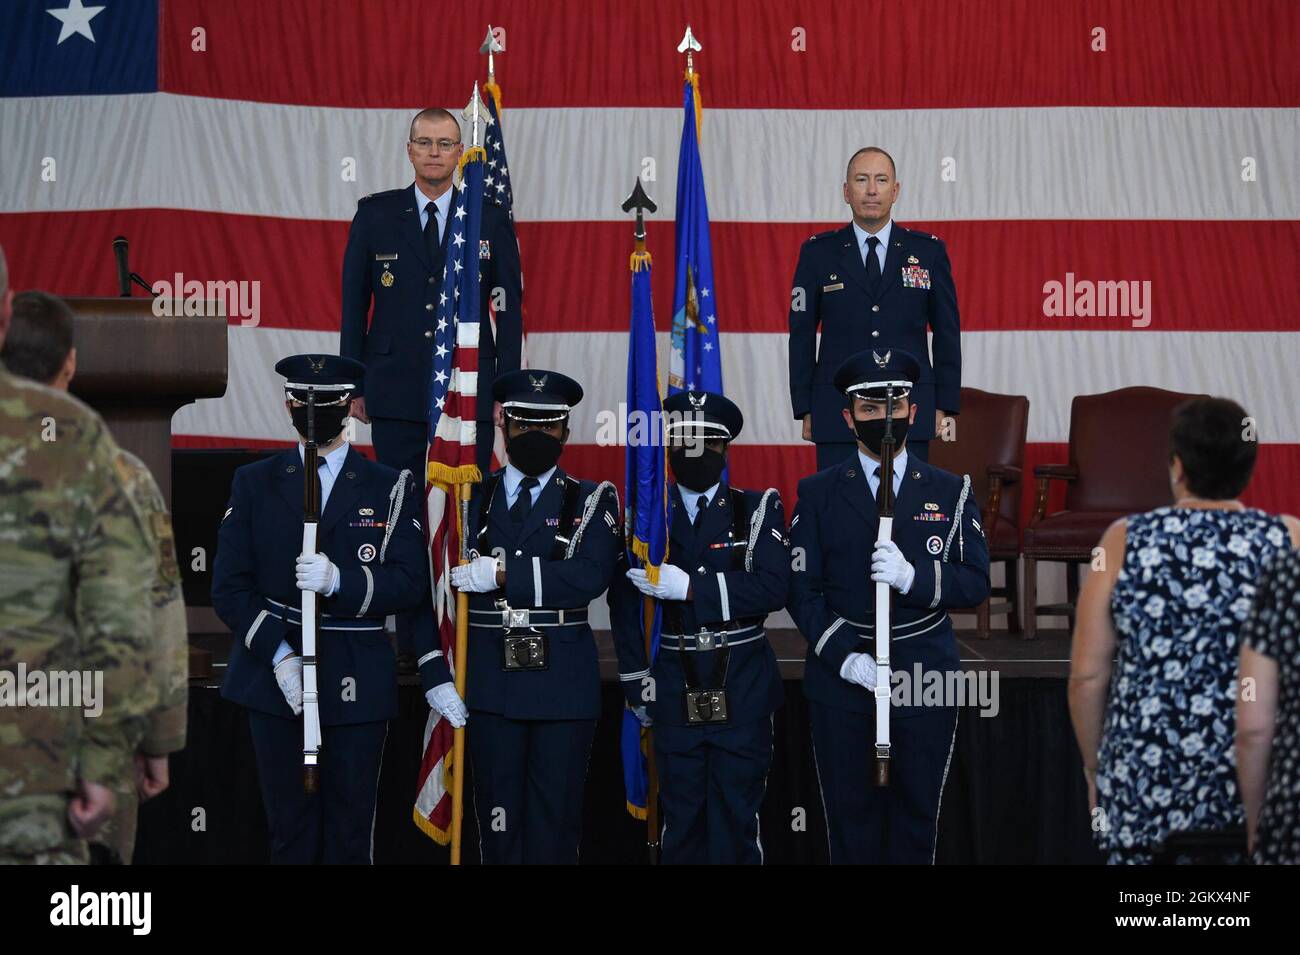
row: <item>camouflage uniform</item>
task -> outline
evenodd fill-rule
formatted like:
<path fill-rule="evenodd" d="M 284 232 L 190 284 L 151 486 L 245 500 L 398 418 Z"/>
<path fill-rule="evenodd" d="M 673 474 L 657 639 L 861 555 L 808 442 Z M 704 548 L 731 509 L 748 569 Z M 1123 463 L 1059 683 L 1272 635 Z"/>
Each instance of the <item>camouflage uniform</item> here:
<path fill-rule="evenodd" d="M 101 418 L 73 397 L 11 375 L 0 366 L 0 498 L 0 636 L 0 862 L 75 862 L 87 859 L 86 843 L 73 834 L 65 814 L 79 779 L 119 789 L 132 779 L 131 760 L 144 735 L 147 715 L 157 704 L 158 688 L 150 673 L 152 625 L 149 598 L 155 565 L 140 518 L 124 490 L 128 478 L 117 447 Z M 84 705 L 15 705 L 32 683 L 32 674 L 49 674 L 89 671 L 103 680 L 99 715 L 88 715 Z M 20 667 L 28 679 L 19 684 Z"/>
<path fill-rule="evenodd" d="M 158 707 L 149 713 L 140 751 L 148 757 L 164 756 L 184 748 L 186 736 L 188 687 L 188 647 L 185 609 L 170 517 L 160 489 L 146 465 L 130 452 L 121 449 L 118 453 L 130 475 L 126 488 L 127 494 L 141 517 L 154 559 L 154 578 L 151 586 L 153 675 L 159 694 Z M 124 864 L 131 864 L 134 847 L 139 803 L 136 787 L 133 782 L 116 791 L 117 807 L 115 816 L 93 840 L 114 850 Z"/>

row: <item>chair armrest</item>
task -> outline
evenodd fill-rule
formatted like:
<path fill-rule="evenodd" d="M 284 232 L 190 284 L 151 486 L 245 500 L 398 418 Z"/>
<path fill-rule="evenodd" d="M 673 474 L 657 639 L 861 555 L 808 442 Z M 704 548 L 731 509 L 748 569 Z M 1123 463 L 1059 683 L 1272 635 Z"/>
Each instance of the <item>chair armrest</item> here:
<path fill-rule="evenodd" d="M 1036 477 L 1040 478 L 1067 480 L 1075 480 L 1079 475 L 1078 468 L 1072 465 L 1062 464 L 1046 464 L 1036 466 L 1034 470 Z"/>
<path fill-rule="evenodd" d="M 1003 484 L 1014 483 L 1022 479 L 1022 469 L 1013 465 L 992 464 L 988 466 L 987 471 L 990 478 L 999 478 Z"/>
<path fill-rule="evenodd" d="M 1055 479 L 1069 481 L 1077 479 L 1079 472 L 1076 466 L 1061 464 L 1037 465 L 1034 470 L 1037 481 L 1037 489 L 1034 513 L 1031 519 L 1030 527 L 1046 516 L 1050 481 Z"/>

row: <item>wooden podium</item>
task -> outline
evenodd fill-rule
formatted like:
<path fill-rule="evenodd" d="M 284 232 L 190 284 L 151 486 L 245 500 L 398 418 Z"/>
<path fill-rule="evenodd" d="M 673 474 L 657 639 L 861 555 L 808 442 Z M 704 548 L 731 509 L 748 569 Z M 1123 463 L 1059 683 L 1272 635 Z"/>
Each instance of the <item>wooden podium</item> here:
<path fill-rule="evenodd" d="M 71 383 L 71 392 L 100 412 L 119 445 L 141 458 L 153 474 L 170 509 L 172 505 L 171 420 L 178 408 L 199 398 L 213 398 L 225 395 L 228 373 L 228 343 L 224 303 L 205 301 L 201 316 L 184 316 L 182 303 L 173 301 L 172 316 L 155 316 L 150 298 L 65 298 L 75 315 L 74 341 L 77 352 L 77 369 Z M 211 677 L 212 652 L 190 646 L 189 669 L 192 678 Z"/>
<path fill-rule="evenodd" d="M 75 315 L 74 340 L 77 352 L 77 367 L 70 391 L 101 413 L 119 445 L 140 457 L 152 472 L 171 508 L 171 420 L 177 409 L 197 399 L 224 396 L 228 374 L 227 326 L 222 302 L 204 302 L 203 317 L 190 316 L 158 317 L 153 312 L 151 299 L 143 298 L 66 298 Z M 174 303 L 173 312 L 181 311 L 180 303 Z"/>

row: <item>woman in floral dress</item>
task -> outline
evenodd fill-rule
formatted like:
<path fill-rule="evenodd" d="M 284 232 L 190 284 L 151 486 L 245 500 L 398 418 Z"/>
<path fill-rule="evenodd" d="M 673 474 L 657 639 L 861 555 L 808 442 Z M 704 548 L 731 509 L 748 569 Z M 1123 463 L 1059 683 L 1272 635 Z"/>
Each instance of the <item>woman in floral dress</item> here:
<path fill-rule="evenodd" d="M 1221 831 L 1245 825 L 1235 771 L 1234 740 L 1238 653 L 1242 626 L 1251 609 L 1262 567 L 1300 542 L 1300 520 L 1244 507 L 1237 499 L 1247 485 L 1255 462 L 1256 442 L 1246 429 L 1246 412 L 1233 401 L 1205 397 L 1184 402 L 1174 413 L 1170 438 L 1170 478 L 1174 504 L 1115 521 L 1102 537 L 1103 564 L 1089 575 L 1080 594 L 1072 651 L 1069 702 L 1088 785 L 1094 835 L 1111 863 L 1149 863 L 1169 835 L 1181 831 Z"/>

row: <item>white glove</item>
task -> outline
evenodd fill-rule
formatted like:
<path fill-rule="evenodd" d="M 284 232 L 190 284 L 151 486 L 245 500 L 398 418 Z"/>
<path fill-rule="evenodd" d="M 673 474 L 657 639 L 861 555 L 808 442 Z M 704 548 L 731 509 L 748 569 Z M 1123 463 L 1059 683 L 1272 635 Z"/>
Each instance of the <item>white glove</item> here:
<path fill-rule="evenodd" d="M 659 584 L 650 584 L 646 569 L 639 568 L 629 569 L 626 575 L 632 583 L 642 594 L 662 600 L 681 601 L 686 600 L 691 579 L 687 572 L 672 564 L 662 564 L 659 570 Z"/>
<path fill-rule="evenodd" d="M 431 708 L 449 721 L 454 728 L 460 728 L 466 725 L 468 711 L 453 682 L 448 681 L 432 688 L 425 693 L 426 699 Z"/>
<path fill-rule="evenodd" d="M 877 667 L 874 657 L 867 653 L 855 652 L 847 655 L 840 669 L 841 678 L 870 690 L 874 690 L 877 676 Z"/>
<path fill-rule="evenodd" d="M 307 554 L 298 555 L 296 566 L 297 588 L 306 591 L 313 591 L 324 596 L 332 596 L 339 588 L 339 569 L 323 553 Z"/>
<path fill-rule="evenodd" d="M 496 578 L 498 567 L 497 559 L 489 556 L 480 556 L 463 565 L 456 566 L 451 569 L 451 583 L 459 591 L 478 593 L 488 593 L 498 589 Z"/>
<path fill-rule="evenodd" d="M 303 686 L 303 666 L 301 658 L 296 655 L 291 655 L 284 658 L 274 668 L 273 673 L 281 691 L 292 712 L 296 716 L 302 714 Z"/>
<path fill-rule="evenodd" d="M 904 557 L 896 544 L 891 540 L 877 543 L 872 555 L 871 576 L 872 581 L 888 583 L 890 587 L 905 595 L 910 591 L 915 575 L 914 568 Z"/>
<path fill-rule="evenodd" d="M 649 714 L 646 706 L 642 705 L 629 708 L 642 727 L 652 727 L 653 721 Z"/>

